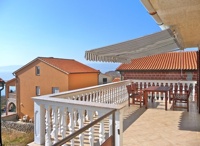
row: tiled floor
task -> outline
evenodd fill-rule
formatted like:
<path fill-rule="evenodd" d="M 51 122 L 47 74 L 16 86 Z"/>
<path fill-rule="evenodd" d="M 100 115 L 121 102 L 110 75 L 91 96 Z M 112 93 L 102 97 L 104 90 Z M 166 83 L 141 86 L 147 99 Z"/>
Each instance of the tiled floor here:
<path fill-rule="evenodd" d="M 200 116 L 197 112 L 195 103 L 190 103 L 190 112 L 187 112 L 186 109 L 180 110 L 180 109 L 175 111 L 171 110 L 171 104 L 168 103 L 168 109 L 166 112 L 164 109 L 164 101 L 160 100 L 157 100 L 153 103 L 149 102 L 148 105 L 150 107 L 146 110 L 144 107 L 140 108 L 136 105 L 132 105 L 125 109 L 127 115 L 124 121 L 123 145 L 124 146 L 200 146 Z"/>

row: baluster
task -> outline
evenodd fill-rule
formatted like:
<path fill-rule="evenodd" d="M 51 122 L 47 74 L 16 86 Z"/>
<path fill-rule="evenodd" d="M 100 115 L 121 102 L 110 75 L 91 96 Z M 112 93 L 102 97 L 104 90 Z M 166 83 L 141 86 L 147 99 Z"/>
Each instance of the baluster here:
<path fill-rule="evenodd" d="M 56 106 L 52 106 L 52 121 L 53 129 L 51 133 L 51 137 L 52 136 L 54 140 L 53 143 L 59 142 L 58 141 L 58 108 Z"/>
<path fill-rule="evenodd" d="M 61 128 L 60 132 L 62 136 L 62 138 L 63 140 L 66 136 L 67 125 L 66 127 L 68 120 L 67 121 L 68 117 L 67 115 L 66 117 L 67 112 L 65 107 L 61 107 L 60 110 L 61 119 L 61 123 L 60 130 Z M 65 144 L 63 145 L 61 146 L 68 146 Z"/>
<path fill-rule="evenodd" d="M 158 97 L 159 95 L 159 100 L 161 100 L 161 92 L 157 93 L 159 94 Z M 161 83 L 159 82 L 156 84 L 159 86 L 161 86 Z"/>
<path fill-rule="evenodd" d="M 115 87 L 116 92 L 116 96 L 115 96 L 117 99 L 117 103 L 120 103 L 120 100 L 118 94 L 118 87 Z"/>
<path fill-rule="evenodd" d="M 74 110 L 74 114 L 73 112 L 74 116 L 74 126 L 77 126 L 77 110 Z"/>
<path fill-rule="evenodd" d="M 175 83 L 172 83 L 173 87 L 173 92 L 174 94 L 175 87 Z"/>
<path fill-rule="evenodd" d="M 112 104 L 112 97 L 110 95 L 110 88 L 108 88 L 108 91 L 106 92 L 108 92 L 109 104 Z"/>
<path fill-rule="evenodd" d="M 195 101 L 195 83 L 191 84 L 193 85 L 192 96 L 192 101 Z"/>
<path fill-rule="evenodd" d="M 95 102 L 95 92 L 94 90 L 92 94 L 93 96 L 93 97 L 92 101 Z"/>
<path fill-rule="evenodd" d="M 119 87 L 116 87 L 116 95 L 118 102 L 119 103 L 120 103 L 120 99 L 121 101 L 119 94 Z"/>
<path fill-rule="evenodd" d="M 61 117 L 60 108 L 58 108 L 58 134 L 61 134 Z"/>
<path fill-rule="evenodd" d="M 74 125 L 73 116 L 74 110 L 75 109 L 72 108 L 68 109 L 69 113 L 69 132 L 71 135 L 74 131 Z M 71 145 L 73 146 L 74 144 L 74 139 L 71 140 Z"/>
<path fill-rule="evenodd" d="M 110 115 L 109 118 L 109 137 L 112 136 L 113 132 L 112 134 L 112 115 Z"/>
<path fill-rule="evenodd" d="M 88 100 L 89 96 L 88 98 L 88 93 L 86 93 L 85 96 L 85 101 L 89 102 L 89 98 Z"/>
<path fill-rule="evenodd" d="M 45 145 L 48 146 L 52 145 L 50 133 L 51 131 L 50 116 L 50 106 L 49 105 L 45 105 L 46 112 L 45 117 L 46 130 L 45 139 Z"/>
<path fill-rule="evenodd" d="M 182 83 L 183 88 L 182 86 L 183 93 L 185 90 L 185 83 Z"/>
<path fill-rule="evenodd" d="M 116 101 L 115 94 L 115 88 L 112 89 L 112 94 L 114 101 L 115 104 L 117 100 Z"/>
<path fill-rule="evenodd" d="M 100 120 L 99 133 L 99 144 L 101 145 L 105 140 L 105 135 L 104 124 L 104 120 L 102 120 L 101 122 Z M 103 116 L 103 113 L 101 112 L 99 112 L 99 117 Z"/>
<path fill-rule="evenodd" d="M 114 100 L 114 103 L 116 103 L 115 92 L 114 88 L 112 88 L 112 96 Z"/>
<path fill-rule="evenodd" d="M 180 82 L 178 80 L 178 90 L 180 90 Z"/>
<path fill-rule="evenodd" d="M 94 127 L 90 127 L 89 130 L 89 140 L 90 146 L 93 146 L 94 144 L 94 136 L 93 135 L 94 131 Z M 93 120 L 93 111 L 88 111 L 88 115 L 90 122 L 90 124 Z"/>
<path fill-rule="evenodd" d="M 84 110 L 83 109 L 79 109 L 78 112 L 79 118 L 78 116 L 79 129 L 81 129 L 84 125 L 83 124 L 83 120 Z M 79 133 L 80 146 L 83 146 L 84 144 L 84 135 L 82 132 L 80 135 Z"/>

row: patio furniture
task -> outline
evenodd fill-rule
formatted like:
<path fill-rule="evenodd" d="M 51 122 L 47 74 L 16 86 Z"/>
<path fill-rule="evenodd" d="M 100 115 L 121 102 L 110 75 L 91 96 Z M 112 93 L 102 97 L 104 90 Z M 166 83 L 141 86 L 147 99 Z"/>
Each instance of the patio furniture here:
<path fill-rule="evenodd" d="M 135 86 L 137 85 L 132 84 L 130 85 L 125 86 L 127 87 L 128 97 L 129 95 L 128 104 L 130 107 L 130 101 L 132 98 L 132 104 L 139 105 L 140 105 L 140 108 L 142 103 L 143 103 L 143 93 L 138 91 L 137 87 Z"/>
<path fill-rule="evenodd" d="M 165 93 L 165 110 L 167 110 L 167 104 L 168 96 L 168 92 L 170 94 L 171 87 L 161 86 L 153 86 L 143 89 L 144 93 L 144 101 L 146 109 L 148 108 L 148 104 L 147 100 L 148 102 L 148 97 L 147 93 L 150 92 L 161 92 Z M 170 103 L 170 100 L 169 101 Z"/>
<path fill-rule="evenodd" d="M 176 90 L 174 94 L 173 92 L 173 102 L 172 105 L 173 103 L 172 107 L 174 111 L 174 108 L 183 108 L 187 109 L 188 113 L 189 111 L 189 103 L 190 89 L 189 90 L 183 91 Z M 185 105 L 187 106 L 183 106 L 183 103 L 187 104 Z"/>

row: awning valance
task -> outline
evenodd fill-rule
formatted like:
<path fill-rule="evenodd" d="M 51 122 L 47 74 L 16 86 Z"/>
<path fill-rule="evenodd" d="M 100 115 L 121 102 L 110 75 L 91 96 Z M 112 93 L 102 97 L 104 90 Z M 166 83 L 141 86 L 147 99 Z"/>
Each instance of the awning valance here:
<path fill-rule="evenodd" d="M 178 48 L 180 48 L 178 43 L 173 33 L 170 29 L 169 29 L 149 35 L 143 37 L 112 45 L 87 51 L 85 52 L 85 56 L 86 60 L 92 61 L 111 62 L 118 62 L 125 63 L 129 62 L 133 59 L 151 55 L 163 53 L 178 50 Z"/>

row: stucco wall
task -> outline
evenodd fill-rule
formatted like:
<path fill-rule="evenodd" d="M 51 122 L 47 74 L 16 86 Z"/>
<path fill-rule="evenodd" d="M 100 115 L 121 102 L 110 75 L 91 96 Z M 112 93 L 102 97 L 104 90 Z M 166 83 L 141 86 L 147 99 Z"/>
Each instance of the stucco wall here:
<path fill-rule="evenodd" d="M 81 88 L 92 86 L 98 85 L 98 73 L 82 73 L 80 74 L 70 74 L 69 77 L 69 90 L 71 90 Z"/>
<path fill-rule="evenodd" d="M 99 85 L 103 84 L 103 78 L 107 78 L 107 83 L 111 83 L 113 79 L 113 77 L 106 75 L 101 73 L 100 75 L 99 73 Z"/>
<path fill-rule="evenodd" d="M 20 119 L 23 115 L 27 115 L 30 117 L 29 118 L 33 119 L 34 115 L 34 104 L 32 99 L 30 98 L 36 96 L 36 86 L 40 86 L 40 91 L 41 95 L 50 94 L 52 93 L 52 87 L 59 87 L 60 92 L 68 90 L 68 84 L 67 79 L 68 81 L 68 76 L 62 72 L 42 62 L 38 61 L 36 61 L 25 68 L 16 74 L 18 76 L 17 87 L 17 96 L 21 98 L 18 98 L 18 111 L 17 109 L 19 116 Z M 40 75 L 36 75 L 35 72 L 35 66 L 40 66 Z"/>

